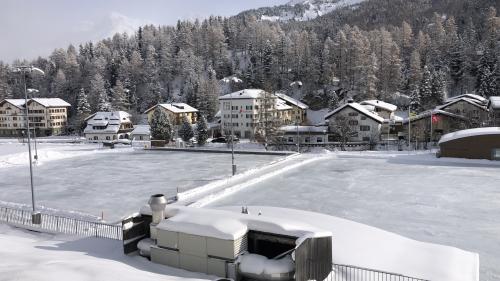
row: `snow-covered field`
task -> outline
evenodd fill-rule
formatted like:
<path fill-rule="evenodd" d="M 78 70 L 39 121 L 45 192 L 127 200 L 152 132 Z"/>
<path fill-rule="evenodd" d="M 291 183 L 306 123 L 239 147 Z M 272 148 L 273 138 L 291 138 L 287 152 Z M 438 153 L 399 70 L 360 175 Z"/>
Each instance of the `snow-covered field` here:
<path fill-rule="evenodd" d="M 39 144 L 39 163 L 34 168 L 34 178 L 37 203 L 50 208 L 82 212 L 98 216 L 104 213 L 104 220 L 115 221 L 138 210 L 152 194 L 163 193 L 170 197 L 176 195 L 177 190 L 182 191 L 227 177 L 231 174 L 231 154 L 217 154 L 143 151 L 130 148 L 100 149 L 98 145 L 84 144 Z M 29 171 L 27 167 L 27 147 L 20 144 L 0 144 L 0 173 L 0 201 L 30 204 Z M 275 156 L 235 155 L 239 173 L 259 167 L 281 157 Z"/>
<path fill-rule="evenodd" d="M 281 174 L 247 188 L 235 194 L 214 202 L 211 206 L 251 205 L 284 207 L 315 211 L 351 220 L 373 226 L 421 241 L 449 245 L 480 254 L 480 279 L 489 281 L 500 280 L 500 180 L 500 163 L 487 161 L 448 159 L 437 159 L 431 154 L 416 155 L 373 153 L 334 153 L 329 157 Z"/>
<path fill-rule="evenodd" d="M 152 263 L 146 259 L 138 256 L 127 256 L 123 254 L 122 242 L 113 240 L 75 237 L 63 235 L 42 234 L 19 230 L 0 224 L 0 280 L 4 281 L 25 280 L 50 281 L 59 280 L 84 281 L 107 281 L 111 280 L 130 281 L 144 280 L 153 281 L 167 280 L 171 281 L 204 280 L 212 280 L 215 278 L 206 275 L 189 272 Z"/>

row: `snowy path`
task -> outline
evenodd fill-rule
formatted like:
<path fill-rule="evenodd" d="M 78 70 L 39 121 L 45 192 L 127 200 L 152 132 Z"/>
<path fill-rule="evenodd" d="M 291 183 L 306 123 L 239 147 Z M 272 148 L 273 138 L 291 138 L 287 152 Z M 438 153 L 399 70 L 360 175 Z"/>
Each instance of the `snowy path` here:
<path fill-rule="evenodd" d="M 325 158 L 327 154 L 323 155 L 300 154 L 295 154 L 282 159 L 280 159 L 260 168 L 253 169 L 226 179 L 219 180 L 197 188 L 178 194 L 178 201 L 176 204 L 188 205 L 194 207 L 202 207 L 233 194 L 249 186 L 257 184 L 270 178 L 295 169 L 300 167 Z"/>

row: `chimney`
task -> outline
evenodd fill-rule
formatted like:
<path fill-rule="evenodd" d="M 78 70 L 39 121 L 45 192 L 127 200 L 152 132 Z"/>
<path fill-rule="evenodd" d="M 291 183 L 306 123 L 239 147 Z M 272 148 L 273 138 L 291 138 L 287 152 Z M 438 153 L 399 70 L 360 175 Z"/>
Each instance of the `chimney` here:
<path fill-rule="evenodd" d="M 151 196 L 148 202 L 152 211 L 152 222 L 150 226 L 150 231 L 151 237 L 152 239 L 156 240 L 157 236 L 156 226 L 165 218 L 165 208 L 167 204 L 167 200 L 163 194 L 156 194 Z"/>

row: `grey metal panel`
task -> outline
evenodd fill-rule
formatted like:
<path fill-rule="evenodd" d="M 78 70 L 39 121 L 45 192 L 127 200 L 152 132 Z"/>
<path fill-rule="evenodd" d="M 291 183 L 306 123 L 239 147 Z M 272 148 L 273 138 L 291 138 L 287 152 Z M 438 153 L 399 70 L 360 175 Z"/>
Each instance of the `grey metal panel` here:
<path fill-rule="evenodd" d="M 168 248 L 174 249 L 178 249 L 178 247 L 179 233 L 174 231 L 165 230 L 159 229 L 157 229 L 157 242 L 158 246 Z"/>
<path fill-rule="evenodd" d="M 181 252 L 180 254 L 179 252 L 179 262 L 180 268 L 190 271 L 198 272 L 203 273 L 207 273 L 207 261 L 208 257 L 201 257 L 193 255 L 186 254 Z"/>
<path fill-rule="evenodd" d="M 226 277 L 226 261 L 224 260 L 219 259 L 215 258 L 211 258 L 209 257 L 207 261 L 207 272 L 208 274 L 217 276 L 225 278 Z"/>
<path fill-rule="evenodd" d="M 206 260 L 207 254 L 207 250 L 206 237 L 182 233 L 178 234 L 179 239 L 178 248 L 181 253 L 195 256 L 204 257 Z"/>
<path fill-rule="evenodd" d="M 233 259 L 236 257 L 234 251 L 235 253 L 235 241 L 231 240 L 225 240 L 214 238 L 208 237 L 206 238 L 207 246 L 207 253 L 209 256 L 213 256 L 228 259 Z"/>
<path fill-rule="evenodd" d="M 166 249 L 160 248 L 152 245 L 151 250 L 151 260 L 152 262 L 168 266 L 179 268 L 179 254 L 177 251 Z"/>
<path fill-rule="evenodd" d="M 319 280 L 324 280 L 330 273 L 332 269 L 332 237 L 325 237 L 309 238 L 303 241 L 295 250 L 295 263 L 296 267 L 295 272 L 295 277 L 296 281 Z"/>

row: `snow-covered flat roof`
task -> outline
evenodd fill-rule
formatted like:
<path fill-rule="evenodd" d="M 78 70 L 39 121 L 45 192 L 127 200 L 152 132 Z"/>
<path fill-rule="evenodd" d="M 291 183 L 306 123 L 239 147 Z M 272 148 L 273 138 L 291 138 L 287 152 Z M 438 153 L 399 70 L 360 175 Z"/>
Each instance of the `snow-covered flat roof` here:
<path fill-rule="evenodd" d="M 383 101 L 377 100 L 368 100 L 360 102 L 361 105 L 370 105 L 374 107 L 383 109 L 388 111 L 393 112 L 397 110 L 397 106 Z"/>
<path fill-rule="evenodd" d="M 305 110 L 309 108 L 309 106 L 305 104 L 300 101 L 282 93 L 276 93 L 275 95 L 280 99 L 281 99 L 287 102 L 299 107 L 300 108 Z"/>
<path fill-rule="evenodd" d="M 368 110 L 366 107 L 358 103 L 352 102 L 351 103 L 347 103 L 339 107 L 325 116 L 324 119 L 328 119 L 332 116 L 338 113 L 347 107 L 350 107 L 363 114 L 371 118 L 380 123 L 384 122 L 384 118 L 373 112 Z"/>
<path fill-rule="evenodd" d="M 463 130 L 450 133 L 443 135 L 439 141 L 439 144 L 442 143 L 457 139 L 476 136 L 489 135 L 500 135 L 500 127 L 485 127 L 483 128 L 479 128 Z"/>
<path fill-rule="evenodd" d="M 489 99 L 489 107 L 492 109 L 500 109 L 500 96 L 491 96 Z"/>
<path fill-rule="evenodd" d="M 29 99 L 28 104 L 32 102 L 30 101 L 34 101 L 44 106 L 45 107 L 71 107 L 71 104 L 59 98 L 34 98 L 30 100 Z"/>
<path fill-rule="evenodd" d="M 292 236 L 297 238 L 306 236 L 311 237 L 331 236 L 331 233 L 305 223 L 287 218 L 280 218 L 254 214 L 244 214 L 237 212 L 216 209 L 198 208 L 168 205 L 165 210 L 167 219 L 162 221 L 158 226 L 159 229 L 181 232 L 193 235 L 206 236 L 226 240 L 233 240 L 243 235 L 249 230 Z M 141 214 L 151 214 L 150 207 L 147 205 L 141 209 Z"/>
<path fill-rule="evenodd" d="M 238 99 L 255 99 L 260 98 L 264 95 L 265 91 L 260 89 L 245 89 L 243 90 L 224 95 L 219 97 L 219 100 Z"/>

